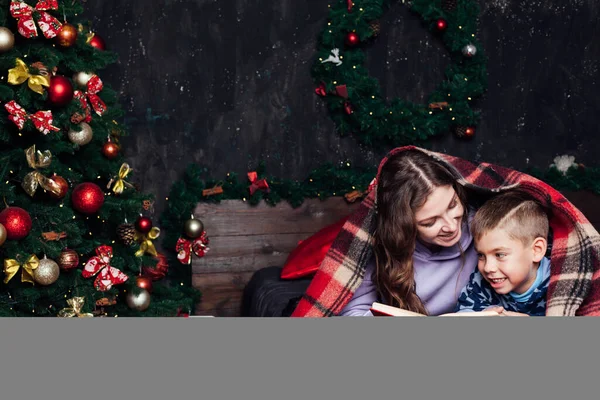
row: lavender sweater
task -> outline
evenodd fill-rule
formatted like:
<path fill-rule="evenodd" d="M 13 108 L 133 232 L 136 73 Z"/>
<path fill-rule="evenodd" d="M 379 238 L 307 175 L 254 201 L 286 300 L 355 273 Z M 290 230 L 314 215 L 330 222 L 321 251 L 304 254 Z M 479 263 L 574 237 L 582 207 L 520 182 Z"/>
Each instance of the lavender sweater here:
<path fill-rule="evenodd" d="M 463 223 L 462 232 L 460 242 L 465 255 L 465 261 L 463 266 L 458 245 L 447 248 L 442 248 L 438 251 L 433 252 L 418 241 L 413 258 L 415 274 L 416 293 L 423 302 L 430 315 L 439 315 L 445 313 L 453 312 L 462 288 L 468 283 L 470 274 L 474 271 L 477 265 L 477 256 L 474 248 L 472 236 L 468 228 L 468 223 Z M 377 295 L 375 283 L 373 279 L 375 267 L 375 260 L 374 255 L 367 265 L 364 280 L 355 292 L 351 300 L 341 311 L 340 316 L 373 316 L 369 310 L 372 303 L 376 301 L 381 302 Z M 470 214 L 469 222 L 473 214 Z"/>

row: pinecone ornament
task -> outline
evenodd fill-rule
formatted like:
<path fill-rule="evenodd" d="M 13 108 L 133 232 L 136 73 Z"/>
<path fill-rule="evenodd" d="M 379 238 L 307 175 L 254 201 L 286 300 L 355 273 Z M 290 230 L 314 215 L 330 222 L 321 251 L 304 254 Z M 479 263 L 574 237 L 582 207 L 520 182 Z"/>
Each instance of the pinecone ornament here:
<path fill-rule="evenodd" d="M 452 11 L 456 9 L 457 5 L 457 0 L 442 0 L 442 8 L 446 11 Z"/>
<path fill-rule="evenodd" d="M 379 34 L 381 29 L 379 20 L 375 20 L 369 23 L 370 27 L 373 33 L 373 37 L 377 37 Z"/>
<path fill-rule="evenodd" d="M 136 232 L 134 224 L 125 223 L 117 226 L 117 235 L 124 244 L 128 246 L 132 245 L 135 241 L 135 234 Z"/>

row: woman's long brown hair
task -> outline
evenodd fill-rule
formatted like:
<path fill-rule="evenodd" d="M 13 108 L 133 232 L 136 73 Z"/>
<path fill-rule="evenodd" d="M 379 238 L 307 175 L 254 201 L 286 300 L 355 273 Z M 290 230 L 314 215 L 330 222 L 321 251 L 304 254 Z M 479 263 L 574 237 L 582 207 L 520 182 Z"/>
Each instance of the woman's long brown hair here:
<path fill-rule="evenodd" d="M 409 150 L 395 154 L 389 158 L 381 170 L 377 185 L 377 224 L 374 236 L 374 252 L 376 259 L 375 279 L 379 293 L 383 301 L 390 305 L 427 315 L 427 311 L 423 303 L 416 293 L 414 274 L 413 255 L 416 246 L 417 232 L 415 213 L 426 201 L 435 188 L 449 185 L 454 188 L 465 210 L 464 221 L 467 213 L 465 190 L 455 179 L 447 168 L 424 153 Z"/>

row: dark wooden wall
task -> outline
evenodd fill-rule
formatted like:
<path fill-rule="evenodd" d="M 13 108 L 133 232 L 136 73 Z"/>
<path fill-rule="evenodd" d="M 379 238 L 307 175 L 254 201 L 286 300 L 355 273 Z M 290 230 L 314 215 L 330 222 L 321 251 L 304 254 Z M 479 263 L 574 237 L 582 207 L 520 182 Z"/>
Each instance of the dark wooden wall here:
<path fill-rule="evenodd" d="M 303 179 L 309 171 L 327 161 L 350 160 L 357 164 L 376 165 L 386 150 L 373 151 L 360 146 L 351 138 L 339 138 L 320 98 L 315 95 L 310 73 L 317 36 L 326 22 L 328 0 L 161 0 L 106 0 L 86 3 L 86 14 L 110 48 L 118 53 L 121 61 L 100 74 L 103 80 L 121 93 L 132 136 L 126 140 L 126 154 L 144 191 L 157 194 L 157 211 L 162 210 L 168 189 L 190 162 L 211 164 L 214 177 L 221 177 L 230 170 L 243 174 L 265 159 L 269 175 Z M 480 105 L 484 118 L 473 141 L 462 142 L 449 135 L 431 144 L 435 150 L 475 160 L 481 160 L 519 169 L 531 165 L 547 167 L 558 154 L 571 154 L 586 165 L 598 165 L 596 151 L 600 144 L 598 129 L 600 106 L 597 81 L 600 59 L 600 3 L 596 0 L 482 0 L 479 37 L 489 58 L 489 90 Z M 420 22 L 400 1 L 381 19 L 381 36 L 368 52 L 371 74 L 379 79 L 389 98 L 400 96 L 420 103 L 440 81 L 448 58 L 441 44 L 422 28 Z"/>

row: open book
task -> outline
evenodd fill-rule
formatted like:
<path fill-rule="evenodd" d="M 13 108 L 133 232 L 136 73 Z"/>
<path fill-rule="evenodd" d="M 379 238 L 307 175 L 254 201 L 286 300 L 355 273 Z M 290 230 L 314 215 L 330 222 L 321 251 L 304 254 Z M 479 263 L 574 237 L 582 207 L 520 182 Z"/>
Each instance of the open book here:
<path fill-rule="evenodd" d="M 426 315 L 414 312 L 391 306 L 376 302 L 374 302 L 371 307 L 370 310 L 374 316 L 394 316 L 392 317 L 401 316 L 426 316 Z M 450 313 L 442 314 L 438 316 L 472 317 L 481 316 L 498 316 L 499 314 L 494 311 L 481 311 L 479 312 L 472 312 Z"/>

